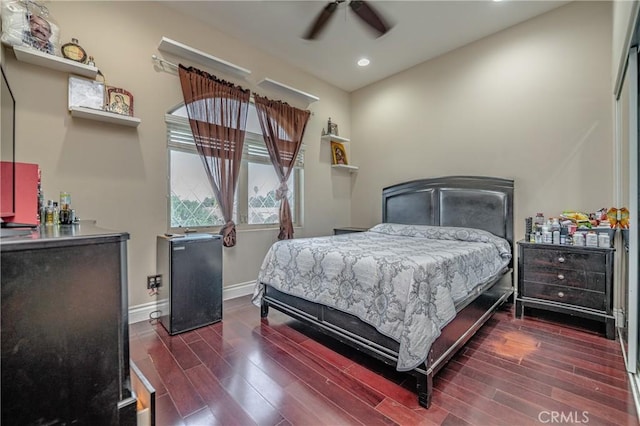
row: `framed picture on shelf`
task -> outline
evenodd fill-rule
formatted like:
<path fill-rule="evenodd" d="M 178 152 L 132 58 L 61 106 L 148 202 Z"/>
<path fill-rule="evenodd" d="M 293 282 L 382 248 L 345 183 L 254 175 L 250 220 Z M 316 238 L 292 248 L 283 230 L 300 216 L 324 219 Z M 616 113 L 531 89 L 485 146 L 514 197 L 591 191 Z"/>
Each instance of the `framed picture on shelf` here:
<path fill-rule="evenodd" d="M 344 145 L 341 143 L 331 141 L 332 161 L 332 165 L 348 165 L 347 157 Z"/>
<path fill-rule="evenodd" d="M 131 93 L 123 89 L 108 86 L 106 92 L 106 111 L 124 115 L 133 116 L 134 110 L 133 97 Z"/>
<path fill-rule="evenodd" d="M 70 110 L 73 107 L 84 107 L 102 110 L 104 105 L 105 97 L 105 92 L 104 83 L 84 78 L 73 76 L 69 76 L 68 91 L 68 106 Z"/>

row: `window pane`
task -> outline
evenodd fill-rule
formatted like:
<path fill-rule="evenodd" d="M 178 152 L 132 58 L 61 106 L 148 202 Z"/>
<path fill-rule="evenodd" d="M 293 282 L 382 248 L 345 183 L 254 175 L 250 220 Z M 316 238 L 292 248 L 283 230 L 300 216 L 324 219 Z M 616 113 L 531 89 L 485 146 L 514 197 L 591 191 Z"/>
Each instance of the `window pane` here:
<path fill-rule="evenodd" d="M 170 219 L 172 228 L 181 227 L 216 226 L 225 224 L 223 218 L 213 194 L 201 160 L 197 154 L 174 150 L 170 150 L 170 168 L 171 210 Z"/>
<path fill-rule="evenodd" d="M 248 224 L 277 224 L 279 221 L 279 210 L 280 202 L 276 200 L 276 191 L 279 186 L 279 181 L 275 172 L 273 165 L 268 164 L 248 163 Z M 287 183 L 289 189 L 288 194 L 288 198 L 292 211 L 292 217 L 295 218 L 295 195 L 294 178 L 295 174 L 293 171 Z"/>

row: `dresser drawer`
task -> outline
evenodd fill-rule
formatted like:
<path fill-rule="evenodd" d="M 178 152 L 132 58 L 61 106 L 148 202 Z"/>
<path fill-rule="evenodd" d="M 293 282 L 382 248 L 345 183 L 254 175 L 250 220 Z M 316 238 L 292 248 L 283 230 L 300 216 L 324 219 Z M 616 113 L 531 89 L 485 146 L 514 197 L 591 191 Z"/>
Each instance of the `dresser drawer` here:
<path fill-rule="evenodd" d="M 588 272 L 581 270 L 577 270 L 548 267 L 542 267 L 536 265 L 526 266 L 522 272 L 524 281 L 544 283 L 590 290 L 598 292 L 604 293 L 606 289 L 606 276 L 604 273 Z"/>
<path fill-rule="evenodd" d="M 606 298 L 604 294 L 599 292 L 594 292 L 576 288 L 557 285 L 525 281 L 522 291 L 522 296 L 530 298 L 549 300 L 551 301 L 604 311 L 606 310 Z"/>
<path fill-rule="evenodd" d="M 593 272 L 606 273 L 606 255 L 600 252 L 584 253 L 586 252 L 574 252 L 560 249 L 548 249 L 526 248 L 524 251 L 524 268 L 541 268 L 560 267 L 566 269 L 571 269 L 589 272 Z"/>

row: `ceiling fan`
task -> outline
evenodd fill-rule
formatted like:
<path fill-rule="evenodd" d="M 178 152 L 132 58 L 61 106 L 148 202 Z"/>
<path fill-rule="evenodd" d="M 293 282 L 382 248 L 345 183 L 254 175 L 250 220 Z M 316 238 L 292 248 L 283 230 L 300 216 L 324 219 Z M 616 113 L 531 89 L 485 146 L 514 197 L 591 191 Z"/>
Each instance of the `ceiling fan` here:
<path fill-rule="evenodd" d="M 375 10 L 369 2 L 361 0 L 352 0 L 347 3 L 352 11 L 377 34 L 377 38 L 388 32 L 391 27 L 380 13 Z M 348 1 L 346 0 L 336 0 L 328 3 L 316 18 L 312 25 L 308 29 L 303 38 L 307 40 L 313 40 L 317 38 L 327 24 L 339 5 Z"/>

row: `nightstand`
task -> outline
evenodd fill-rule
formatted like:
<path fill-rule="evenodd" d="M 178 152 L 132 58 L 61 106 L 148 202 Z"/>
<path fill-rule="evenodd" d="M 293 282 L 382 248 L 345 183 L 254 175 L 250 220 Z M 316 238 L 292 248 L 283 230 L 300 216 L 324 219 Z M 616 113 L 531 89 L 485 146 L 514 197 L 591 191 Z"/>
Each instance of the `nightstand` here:
<path fill-rule="evenodd" d="M 614 248 L 608 248 L 532 243 L 522 241 L 518 243 L 518 292 L 516 300 L 516 317 L 522 318 L 526 306 L 576 316 L 605 323 L 607 339 L 615 339 L 615 320 L 612 313 L 613 297 L 613 272 Z"/>
<path fill-rule="evenodd" d="M 341 227 L 339 228 L 334 228 L 334 235 L 344 234 L 358 232 L 364 232 L 368 230 L 368 228 L 352 227 Z"/>

